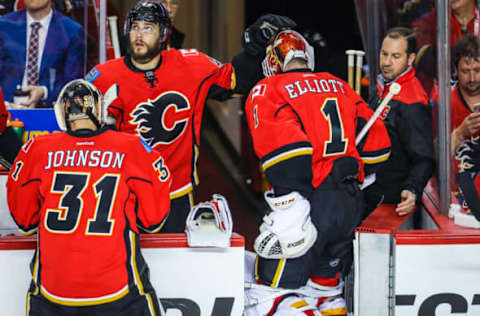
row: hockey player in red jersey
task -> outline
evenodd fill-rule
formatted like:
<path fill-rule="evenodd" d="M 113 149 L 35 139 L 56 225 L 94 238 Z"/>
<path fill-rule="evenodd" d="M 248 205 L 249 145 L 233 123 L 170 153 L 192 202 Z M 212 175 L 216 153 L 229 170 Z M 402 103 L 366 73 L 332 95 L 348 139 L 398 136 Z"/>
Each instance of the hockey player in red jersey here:
<path fill-rule="evenodd" d="M 109 113 L 114 120 L 117 130 L 137 134 L 152 147 L 162 152 L 171 169 L 173 180 L 171 191 L 172 210 L 162 232 L 184 232 L 187 215 L 193 203 L 193 187 L 198 184 L 196 162 L 198 158 L 200 141 L 200 130 L 204 105 L 207 98 L 213 98 L 223 100 L 235 93 L 247 94 L 251 86 L 261 78 L 260 55 L 264 54 L 266 45 L 274 30 L 285 27 L 293 27 L 296 23 L 285 17 L 274 15 L 267 15 L 261 18 L 245 32 L 244 43 L 245 49 L 233 58 L 232 63 L 223 64 L 194 49 L 165 49 L 167 36 L 171 25 L 169 14 L 161 3 L 146 0 L 140 2 L 128 13 L 126 33 L 129 37 L 129 46 L 127 56 L 98 65 L 89 72 L 87 79 L 104 92 L 114 83 L 119 84 L 119 96 L 109 108 Z"/>
<path fill-rule="evenodd" d="M 247 307 L 247 315 L 347 315 L 347 310 L 342 296 L 343 284 L 341 280 L 352 264 L 352 242 L 354 230 L 361 220 L 363 209 L 363 197 L 359 187 L 364 177 L 364 163 L 373 165 L 388 160 L 390 143 L 386 129 L 381 120 L 376 120 L 365 138 L 356 146 L 356 134 L 373 113 L 365 102 L 342 80 L 328 73 L 313 73 L 313 58 L 306 40 L 295 31 L 286 30 L 278 33 L 267 50 L 267 55 L 263 64 L 265 74 L 271 76 L 260 81 L 252 90 L 246 102 L 246 114 L 256 153 L 260 159 L 267 179 L 273 188 L 264 195 L 271 210 L 260 227 L 260 235 L 255 239 L 254 248 L 257 254 L 255 265 L 255 277 L 258 283 L 246 292 L 247 306 L 252 302 L 264 302 Z"/>
<path fill-rule="evenodd" d="M 100 315 L 104 316 L 161 315 L 157 297 L 149 281 L 149 270 L 140 252 L 139 237 L 140 230 L 153 233 L 160 229 L 168 212 L 170 203 L 169 195 L 170 173 L 163 157 L 137 137 L 103 128 L 106 114 L 101 93 L 90 83 L 80 79 L 68 83 L 60 93 L 55 109 L 58 124 L 66 132 L 43 135 L 30 139 L 21 149 L 8 178 L 7 185 L 8 204 L 13 218 L 23 234 L 38 233 L 38 246 L 32 261 L 32 280 L 27 297 L 27 315 L 51 316 L 60 315 Z"/>

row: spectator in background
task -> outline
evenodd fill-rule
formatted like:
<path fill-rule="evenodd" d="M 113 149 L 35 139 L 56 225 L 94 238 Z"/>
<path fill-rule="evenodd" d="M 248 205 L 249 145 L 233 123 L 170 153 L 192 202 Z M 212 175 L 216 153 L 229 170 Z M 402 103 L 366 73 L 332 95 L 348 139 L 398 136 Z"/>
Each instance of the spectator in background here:
<path fill-rule="evenodd" d="M 185 38 L 185 34 L 177 29 L 174 25 L 174 19 L 177 11 L 180 5 L 181 0 L 159 0 L 165 7 L 169 13 L 170 18 L 172 22 L 172 26 L 169 33 L 167 46 L 178 49 L 182 47 L 183 42 Z"/>
<path fill-rule="evenodd" d="M 455 68 L 458 81 L 456 85 L 451 92 L 451 128 L 452 132 L 451 139 L 452 149 L 455 150 L 463 141 L 479 136 L 480 128 L 480 39 L 473 35 L 464 35 L 454 46 L 452 50 L 452 61 Z M 479 108 L 474 108 L 476 104 Z"/>
<path fill-rule="evenodd" d="M 480 218 L 480 138 L 480 39 L 469 33 L 456 42 L 452 49 L 452 63 L 456 69 L 457 85 L 451 90 L 451 135 L 452 163 L 456 181 L 452 181 L 452 190 L 465 211 L 471 211 L 478 221 Z M 434 109 L 439 108 L 435 105 Z"/>
<path fill-rule="evenodd" d="M 3 98 L 2 90 L 0 88 L 0 156 L 12 164 L 21 146 L 21 141 L 18 136 L 15 132 L 11 126 L 7 126 L 8 116 L 8 112 L 6 109 L 5 104 Z"/>
<path fill-rule="evenodd" d="M 169 14 L 161 3 L 154 1 L 140 1 L 128 14 L 126 33 L 130 41 L 127 55 L 96 66 L 86 75 L 87 79 L 104 92 L 114 84 L 119 84 L 119 96 L 108 108 L 112 123 L 118 130 L 139 135 L 149 145 L 163 153 L 173 175 L 173 180 L 171 190 L 172 210 L 162 232 L 175 233 L 184 232 L 186 219 L 193 202 L 193 190 L 198 181 L 196 166 L 199 152 L 201 123 L 206 98 L 224 100 L 236 93 L 247 94 L 251 87 L 261 78 L 260 65 L 267 43 L 274 31 L 284 27 L 294 27 L 295 23 L 288 18 L 271 14 L 261 17 L 248 31 L 250 36 L 245 36 L 245 49 L 235 56 L 231 63 L 222 64 L 214 59 L 194 49 L 184 50 L 166 49 L 167 39 L 171 23 Z M 251 67 L 258 67 L 259 71 L 251 71 Z"/>
<path fill-rule="evenodd" d="M 473 34 L 478 37 L 480 36 L 480 17 L 479 12 L 476 6 L 476 0 L 449 0 L 450 6 L 450 45 L 452 46 L 465 34 Z M 428 45 L 436 46 L 437 42 L 437 11 L 435 7 L 432 11 L 413 22 L 411 26 L 415 33 L 417 40 L 417 44 L 419 48 Z"/>
<path fill-rule="evenodd" d="M 418 77 L 429 96 L 434 85 L 437 74 L 437 11 L 435 7 L 433 10 L 413 22 L 411 27 L 415 32 L 417 40 L 418 53 L 415 65 Z M 452 46 L 465 34 L 472 34 L 477 37 L 480 37 L 480 17 L 479 10 L 477 9 L 475 0 L 450 0 L 450 46 Z"/>
<path fill-rule="evenodd" d="M 65 84 L 73 79 L 80 78 L 84 75 L 85 59 L 85 41 L 83 28 L 76 22 L 52 9 L 52 0 L 24 0 L 26 9 L 13 12 L 0 17 L 0 74 L 0 86 L 3 90 L 6 101 L 12 102 L 14 92 L 19 85 L 24 92 L 29 93 L 29 99 L 19 105 L 26 108 L 41 107 L 51 107 L 56 99 L 61 89 Z"/>
<path fill-rule="evenodd" d="M 402 27 L 396 27 L 389 30 L 383 40 L 379 58 L 381 74 L 378 76 L 376 93 L 372 96 L 369 102 L 370 107 L 375 110 L 389 91 L 391 84 L 395 82 L 401 85 L 401 92 L 392 99 L 380 116 L 385 122 L 392 145 L 392 153 L 390 158 L 382 168 L 376 171 L 376 182 L 365 189 L 365 193 L 367 208 L 367 216 L 380 202 L 397 204 L 395 211 L 400 215 L 405 215 L 410 213 L 414 210 L 416 202 L 420 201 L 423 190 L 434 169 L 434 158 L 431 114 L 427 95 L 419 81 L 415 76 L 415 71 L 412 66 L 415 59 L 416 44 L 415 35 L 410 29 Z"/>
<path fill-rule="evenodd" d="M 153 233 L 160 229 L 169 210 L 169 186 L 171 178 L 161 155 L 143 142 L 137 137 L 103 128 L 106 114 L 101 94 L 94 86 L 80 79 L 68 83 L 62 91 L 55 106 L 57 122 L 64 132 L 37 136 L 24 145 L 18 155 L 7 181 L 7 194 L 9 209 L 20 230 L 25 234 L 38 233 L 37 249 L 32 262 L 32 281 L 27 297 L 27 315 L 46 316 L 77 315 L 132 316 L 161 315 L 158 297 L 149 280 L 149 270 L 141 253 L 139 236 L 140 230 Z"/>

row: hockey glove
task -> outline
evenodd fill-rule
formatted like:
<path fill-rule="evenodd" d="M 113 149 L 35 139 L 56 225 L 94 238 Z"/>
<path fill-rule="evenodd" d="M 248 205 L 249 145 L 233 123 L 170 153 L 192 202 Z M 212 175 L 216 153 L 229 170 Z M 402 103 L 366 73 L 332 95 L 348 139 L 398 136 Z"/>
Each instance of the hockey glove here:
<path fill-rule="evenodd" d="M 316 240 L 317 235 L 317 231 L 310 218 L 310 204 L 308 200 L 295 191 L 283 196 L 277 197 L 273 197 L 273 191 L 266 191 L 265 198 L 272 211 L 272 212 L 263 218 L 264 222 L 260 227 L 260 234 L 256 239 L 254 243 L 254 248 L 258 255 L 264 258 L 271 259 L 294 258 L 302 256 L 309 250 Z"/>
<path fill-rule="evenodd" d="M 233 225 L 230 209 L 226 199 L 221 194 L 213 194 L 212 200 L 194 205 L 187 218 L 186 227 L 187 240 L 190 247 L 221 247 L 225 248 L 230 246 L 230 241 Z"/>
<path fill-rule="evenodd" d="M 274 14 L 266 14 L 257 19 L 255 23 L 245 29 L 242 40 L 242 45 L 247 53 L 253 56 L 260 56 L 265 54 L 265 50 L 272 37 L 279 31 L 285 29 L 291 29 L 295 27 L 296 23 L 288 17 Z"/>

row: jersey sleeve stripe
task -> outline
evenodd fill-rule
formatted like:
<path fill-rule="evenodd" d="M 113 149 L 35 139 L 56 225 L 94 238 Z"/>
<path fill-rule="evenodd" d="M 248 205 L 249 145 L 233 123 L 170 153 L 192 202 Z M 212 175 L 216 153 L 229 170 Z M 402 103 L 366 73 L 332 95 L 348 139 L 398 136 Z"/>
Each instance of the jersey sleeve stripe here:
<path fill-rule="evenodd" d="M 262 162 L 263 171 L 274 165 L 285 160 L 289 159 L 293 157 L 305 155 L 313 155 L 313 148 L 309 142 L 298 142 L 296 143 L 290 144 L 282 147 L 263 157 Z"/>
<path fill-rule="evenodd" d="M 168 214 L 167 214 L 162 221 L 158 224 L 147 227 L 144 227 L 141 222 L 137 221 L 137 225 L 144 231 L 147 233 L 158 233 L 164 225 L 168 216 Z"/>
<path fill-rule="evenodd" d="M 368 156 L 362 155 L 361 158 L 365 164 L 374 164 L 386 161 L 390 156 L 390 151 L 386 152 L 388 153 L 385 153 L 378 155 L 373 156 L 369 155 Z"/>
<path fill-rule="evenodd" d="M 18 229 L 21 234 L 25 236 L 27 236 L 32 235 L 37 232 L 38 228 L 38 227 L 33 228 L 28 230 L 29 229 L 25 229 L 19 226 L 20 229 Z"/>
<path fill-rule="evenodd" d="M 50 301 L 59 304 L 69 306 L 88 306 L 102 304 L 110 302 L 115 301 L 123 297 L 129 293 L 128 285 L 127 285 L 115 293 L 96 298 L 66 298 L 57 296 L 50 293 L 42 286 L 41 286 L 40 290 L 43 296 L 44 296 Z"/>
<path fill-rule="evenodd" d="M 18 231 L 23 235 L 27 235 L 26 236 L 34 234 L 38 229 L 38 222 L 36 223 L 34 223 L 29 226 L 28 227 L 20 224 L 19 223 L 13 214 L 14 213 L 10 213 L 11 215 L 11 217 L 18 227 Z"/>
<path fill-rule="evenodd" d="M 187 194 L 193 190 L 193 187 L 191 183 L 188 183 L 188 184 L 174 191 L 170 192 L 170 199 L 174 199 L 182 196 Z"/>

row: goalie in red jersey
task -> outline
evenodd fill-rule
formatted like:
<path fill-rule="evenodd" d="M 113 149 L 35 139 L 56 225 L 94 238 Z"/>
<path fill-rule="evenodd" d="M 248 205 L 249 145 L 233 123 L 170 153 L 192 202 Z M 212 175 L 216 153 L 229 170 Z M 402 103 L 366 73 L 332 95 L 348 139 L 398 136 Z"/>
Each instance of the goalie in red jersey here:
<path fill-rule="evenodd" d="M 195 49 L 166 49 L 167 38 L 171 23 L 168 12 L 161 3 L 146 0 L 139 2 L 128 14 L 126 32 L 129 38 L 128 55 L 96 66 L 87 75 L 87 79 L 104 92 L 115 83 L 119 85 L 119 96 L 108 109 L 112 122 L 118 130 L 139 135 L 146 142 L 164 155 L 173 175 L 173 181 L 170 196 L 172 200 L 171 212 L 162 232 L 176 233 L 184 232 L 186 219 L 193 202 L 193 187 L 198 184 L 196 168 L 200 142 L 200 130 L 205 100 L 209 98 L 224 100 L 235 94 L 247 94 L 251 86 L 261 78 L 261 61 L 267 43 L 274 31 L 283 28 L 296 26 L 293 21 L 285 17 L 274 15 L 265 15 L 244 32 L 244 49 L 232 59 L 232 63 L 221 63 Z"/>
<path fill-rule="evenodd" d="M 267 179 L 274 189 L 265 193 L 265 198 L 271 210 L 260 227 L 260 235 L 256 238 L 254 246 L 257 256 L 255 267 L 255 279 L 261 284 L 253 284 L 253 288 L 246 292 L 247 305 L 251 302 L 264 302 L 247 308 L 247 315 L 348 315 L 343 296 L 343 278 L 352 264 L 352 243 L 354 231 L 363 216 L 363 195 L 358 185 L 364 180 L 364 164 L 375 165 L 387 160 L 390 152 L 390 141 L 385 127 L 380 119 L 375 120 L 367 135 L 356 146 L 356 135 L 374 113 L 346 82 L 328 73 L 313 73 L 313 55 L 306 40 L 296 31 L 286 30 L 277 34 L 269 47 L 263 65 L 266 78 L 259 82 L 252 90 L 246 102 L 246 114 L 256 153 L 260 159 Z"/>
<path fill-rule="evenodd" d="M 43 135 L 30 139 L 21 149 L 10 172 L 7 183 L 8 204 L 13 218 L 24 234 L 38 233 L 38 245 L 32 261 L 32 280 L 27 297 L 27 315 L 45 316 L 66 315 L 97 315 L 108 316 L 161 315 L 157 296 L 149 281 L 149 270 L 140 252 L 139 235 L 140 230 L 153 233 L 160 229 L 169 210 L 170 202 L 169 196 L 170 174 L 163 157 L 137 137 L 103 128 L 106 114 L 101 93 L 90 83 L 80 79 L 68 83 L 63 89 L 55 106 L 58 125 L 66 132 Z"/>

